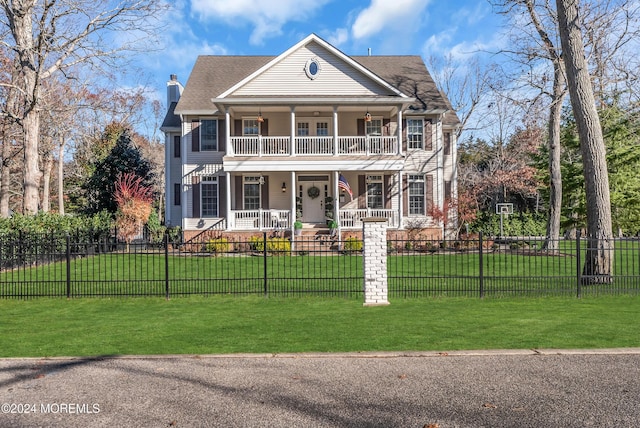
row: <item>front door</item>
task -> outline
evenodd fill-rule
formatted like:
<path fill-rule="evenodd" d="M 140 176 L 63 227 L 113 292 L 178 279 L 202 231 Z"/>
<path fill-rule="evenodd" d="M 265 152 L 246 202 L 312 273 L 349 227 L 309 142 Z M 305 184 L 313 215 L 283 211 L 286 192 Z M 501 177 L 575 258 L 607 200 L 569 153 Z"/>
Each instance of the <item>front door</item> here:
<path fill-rule="evenodd" d="M 298 179 L 298 196 L 301 202 L 302 214 L 301 221 L 305 223 L 325 223 L 325 198 L 328 187 L 328 176 L 300 176 Z"/>

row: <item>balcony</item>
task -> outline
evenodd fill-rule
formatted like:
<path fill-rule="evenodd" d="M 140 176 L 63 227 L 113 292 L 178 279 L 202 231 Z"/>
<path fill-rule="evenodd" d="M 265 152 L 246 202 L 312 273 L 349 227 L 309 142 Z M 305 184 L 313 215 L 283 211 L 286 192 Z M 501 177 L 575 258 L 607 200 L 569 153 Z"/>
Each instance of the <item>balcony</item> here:
<path fill-rule="evenodd" d="M 285 136 L 246 136 L 240 137 L 230 136 L 231 150 L 228 156 L 247 156 L 270 157 L 301 155 L 306 156 L 344 156 L 395 155 L 399 153 L 398 138 L 394 136 L 339 136 L 336 145 L 334 137 L 326 136 L 313 137 L 307 136 L 294 138 L 294 150 L 292 150 L 291 137 Z"/>

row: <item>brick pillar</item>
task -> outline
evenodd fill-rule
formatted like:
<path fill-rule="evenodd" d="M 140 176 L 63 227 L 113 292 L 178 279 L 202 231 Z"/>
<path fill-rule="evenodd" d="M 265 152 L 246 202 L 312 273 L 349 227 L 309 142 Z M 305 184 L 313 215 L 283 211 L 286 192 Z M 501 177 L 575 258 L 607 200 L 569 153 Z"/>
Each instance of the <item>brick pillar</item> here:
<path fill-rule="evenodd" d="M 388 305 L 387 260 L 387 218 L 382 218 L 372 217 L 363 219 L 363 236 L 364 292 L 364 306 L 371 306 Z"/>

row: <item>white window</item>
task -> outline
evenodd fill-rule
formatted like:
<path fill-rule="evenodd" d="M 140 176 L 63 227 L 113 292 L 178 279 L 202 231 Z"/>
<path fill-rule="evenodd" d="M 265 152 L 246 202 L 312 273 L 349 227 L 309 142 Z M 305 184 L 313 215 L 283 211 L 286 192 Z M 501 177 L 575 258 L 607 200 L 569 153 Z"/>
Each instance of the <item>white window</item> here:
<path fill-rule="evenodd" d="M 319 136 L 328 136 L 329 134 L 329 124 L 326 122 L 318 122 L 316 125 L 316 135 Z"/>
<path fill-rule="evenodd" d="M 243 196 L 244 210 L 257 210 L 261 208 L 261 186 L 262 178 L 258 176 L 244 176 L 243 179 Z"/>
<path fill-rule="evenodd" d="M 424 119 L 407 119 L 407 131 L 408 149 L 424 149 Z"/>
<path fill-rule="evenodd" d="M 243 119 L 243 136 L 255 136 L 259 135 L 259 123 L 257 119 Z"/>
<path fill-rule="evenodd" d="M 309 133 L 309 123 L 307 122 L 298 122 L 297 125 L 297 136 L 301 136 L 302 137 L 311 135 Z"/>
<path fill-rule="evenodd" d="M 218 186 L 217 177 L 213 176 L 203 176 L 201 182 L 201 203 L 202 217 L 218 217 Z"/>
<path fill-rule="evenodd" d="M 368 175 L 367 178 L 367 208 L 372 209 L 384 209 L 383 198 L 383 177 L 380 175 Z"/>
<path fill-rule="evenodd" d="M 382 134 L 382 120 L 380 119 L 373 119 L 370 121 L 365 121 L 365 127 L 366 135 L 375 136 L 381 136 Z"/>
<path fill-rule="evenodd" d="M 218 141 L 217 135 L 218 133 L 218 120 L 202 120 L 200 127 L 200 151 L 217 151 Z"/>
<path fill-rule="evenodd" d="M 425 176 L 422 174 L 417 174 L 415 175 L 408 175 L 408 197 L 409 215 L 425 215 Z"/>

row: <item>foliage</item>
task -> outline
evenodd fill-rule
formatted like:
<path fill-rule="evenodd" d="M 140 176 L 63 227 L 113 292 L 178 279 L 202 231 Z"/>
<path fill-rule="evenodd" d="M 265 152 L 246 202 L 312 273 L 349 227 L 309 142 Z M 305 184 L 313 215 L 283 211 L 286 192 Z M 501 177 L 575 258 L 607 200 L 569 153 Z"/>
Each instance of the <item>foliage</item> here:
<path fill-rule="evenodd" d="M 291 251 L 291 243 L 288 239 L 284 238 L 276 237 L 271 238 L 267 238 L 266 243 L 266 251 L 271 254 L 278 255 L 289 255 Z M 263 237 L 259 236 L 252 236 L 249 241 L 250 243 L 250 247 L 255 251 L 260 252 L 264 252 L 265 246 L 264 247 L 265 242 Z"/>
<path fill-rule="evenodd" d="M 362 240 L 358 239 L 357 237 L 351 236 L 345 239 L 343 246 L 343 250 L 345 253 L 360 252 L 361 252 L 363 248 L 363 244 Z"/>
<path fill-rule="evenodd" d="M 86 211 L 90 213 L 98 212 L 105 209 L 113 213 L 117 212 L 118 206 L 115 197 L 115 184 L 123 174 L 132 174 L 140 178 L 140 186 L 147 188 L 152 188 L 153 177 L 151 173 L 151 164 L 143 157 L 138 149 L 133 143 L 129 132 L 125 130 L 120 136 L 113 148 L 105 158 L 96 164 L 94 172 L 88 180 L 84 187 L 87 193 L 88 203 Z"/>
<path fill-rule="evenodd" d="M 115 186 L 115 191 L 114 198 L 117 204 L 118 210 L 116 214 L 116 224 L 118 232 L 118 238 L 125 242 L 130 243 L 135 235 L 139 232 L 141 228 L 147 221 L 152 211 L 151 199 L 152 200 L 150 188 L 142 185 L 142 178 L 131 173 L 127 173 L 117 178 Z"/>
<path fill-rule="evenodd" d="M 503 216 L 503 234 L 506 236 L 544 236 L 546 232 L 546 217 L 545 213 L 516 212 L 512 215 L 507 215 Z M 478 214 L 477 219 L 469 225 L 470 232 L 482 232 L 488 236 L 500 236 L 500 216 L 492 212 L 485 211 Z"/>
<path fill-rule="evenodd" d="M 206 252 L 213 253 L 217 254 L 226 253 L 230 251 L 231 246 L 227 238 L 222 237 L 216 238 L 211 239 L 206 243 L 205 250 Z"/>
<path fill-rule="evenodd" d="M 48 213 L 41 212 L 32 216 L 28 215 L 16 214 L 8 218 L 0 218 L 0 234 L 19 232 L 39 234 L 44 233 L 76 233 L 80 231 L 90 231 L 95 235 L 101 235 L 109 232 L 112 227 L 112 219 L 110 214 L 106 212 L 101 212 L 93 216 L 72 216 L 68 215 L 62 216 L 56 213 Z"/>
<path fill-rule="evenodd" d="M 599 113 L 607 152 L 607 159 L 611 197 L 612 218 L 613 226 L 621 232 L 628 234 L 637 234 L 640 230 L 640 179 L 638 175 L 640 168 L 640 113 L 636 110 L 625 111 L 615 104 L 605 106 Z M 583 228 L 586 224 L 586 201 L 583 169 L 580 151 L 580 144 L 575 123 L 570 113 L 566 111 L 562 135 L 563 150 L 562 159 L 563 191 L 563 227 L 568 228 Z"/>
<path fill-rule="evenodd" d="M 149 238 L 152 243 L 160 243 L 164 238 L 165 233 L 167 232 L 167 228 L 161 224 L 159 217 L 156 210 L 151 210 L 148 220 L 146 225 L 149 232 Z"/>

